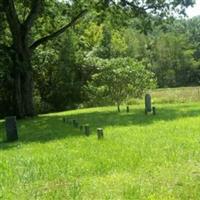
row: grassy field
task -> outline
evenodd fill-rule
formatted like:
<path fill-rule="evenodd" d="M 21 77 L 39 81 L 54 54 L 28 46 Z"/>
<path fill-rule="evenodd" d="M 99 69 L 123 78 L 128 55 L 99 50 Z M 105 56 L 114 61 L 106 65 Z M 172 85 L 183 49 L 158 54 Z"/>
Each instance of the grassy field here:
<path fill-rule="evenodd" d="M 200 102 L 200 87 L 181 87 L 177 88 L 173 88 L 157 89 L 152 91 L 151 93 L 154 99 L 154 102 L 157 103 L 177 103 L 194 102 Z"/>
<path fill-rule="evenodd" d="M 157 105 L 157 110 L 158 114 L 155 116 L 151 115 L 145 116 L 143 106 L 131 106 L 130 113 L 122 112 L 117 114 L 115 107 L 84 109 L 59 113 L 44 115 L 31 119 L 18 121 L 18 126 L 20 141 L 13 143 L 4 143 L 0 142 L 0 199 L 23 200 L 30 199 L 66 199 L 103 200 L 109 199 L 118 200 L 123 199 L 168 200 L 172 200 L 176 199 L 185 200 L 191 199 L 196 200 L 200 199 L 200 103 L 185 103 L 181 104 L 169 104 Z M 69 116 L 70 118 L 77 119 L 81 124 L 89 123 L 91 127 L 91 134 L 88 138 L 78 129 L 62 122 L 62 116 Z M 97 140 L 96 131 L 97 126 L 104 128 L 105 140 Z M 0 123 L 0 133 L 4 132 L 2 120 Z"/>
<path fill-rule="evenodd" d="M 155 89 L 151 91 L 147 92 L 150 93 L 153 99 L 153 101 L 155 104 L 174 103 L 183 103 L 196 102 L 200 102 L 200 87 L 181 87 L 177 88 L 169 88 Z M 143 98 L 141 99 L 132 99 L 127 103 L 130 104 L 143 104 L 144 102 Z"/>

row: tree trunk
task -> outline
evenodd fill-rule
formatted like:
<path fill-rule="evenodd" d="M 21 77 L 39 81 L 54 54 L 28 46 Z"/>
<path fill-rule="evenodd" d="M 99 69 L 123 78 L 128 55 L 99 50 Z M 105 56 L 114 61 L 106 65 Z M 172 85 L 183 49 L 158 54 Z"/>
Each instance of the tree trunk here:
<path fill-rule="evenodd" d="M 27 116 L 33 116 L 35 115 L 33 99 L 33 73 L 30 69 L 29 71 L 24 72 L 23 77 L 23 81 L 21 85 L 22 91 L 22 95 L 23 103 L 26 117 Z"/>
<path fill-rule="evenodd" d="M 13 106 L 14 104 L 13 114 L 17 116 L 19 118 L 23 118 L 27 116 L 33 116 L 35 115 L 33 99 L 33 72 L 31 62 L 31 56 L 25 51 L 24 51 L 19 54 L 19 52 L 15 52 L 15 56 L 13 58 L 13 70 L 14 74 L 13 79 L 14 79 L 13 94 Z"/>
<path fill-rule="evenodd" d="M 121 104 L 117 103 L 117 109 L 119 113 L 120 111 L 120 105 Z"/>
<path fill-rule="evenodd" d="M 14 82 L 13 91 L 13 96 L 12 101 L 13 99 L 12 105 L 14 105 L 13 108 L 13 114 L 17 116 L 19 118 L 20 118 L 24 117 L 25 113 L 24 108 L 22 103 L 22 99 L 21 84 L 21 77 L 20 72 L 14 72 L 14 79 L 13 84 Z"/>

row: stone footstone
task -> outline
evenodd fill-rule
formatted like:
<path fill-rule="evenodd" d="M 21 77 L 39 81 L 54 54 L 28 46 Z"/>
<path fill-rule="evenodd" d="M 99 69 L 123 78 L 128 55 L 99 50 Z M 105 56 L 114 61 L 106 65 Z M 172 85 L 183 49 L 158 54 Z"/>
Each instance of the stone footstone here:
<path fill-rule="evenodd" d="M 103 129 L 101 128 L 97 128 L 97 138 L 100 139 L 98 140 L 103 139 L 104 135 L 103 133 Z"/>

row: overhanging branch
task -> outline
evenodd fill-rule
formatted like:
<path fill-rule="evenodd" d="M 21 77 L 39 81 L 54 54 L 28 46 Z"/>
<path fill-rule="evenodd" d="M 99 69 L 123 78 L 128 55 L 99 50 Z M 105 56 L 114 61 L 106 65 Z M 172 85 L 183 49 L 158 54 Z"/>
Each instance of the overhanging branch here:
<path fill-rule="evenodd" d="M 32 50 L 36 48 L 40 45 L 45 43 L 50 40 L 62 34 L 63 33 L 69 28 L 76 24 L 79 19 L 83 16 L 84 16 L 87 11 L 88 10 L 84 10 L 82 11 L 70 21 L 70 22 L 60 29 L 42 38 L 41 38 L 33 43 L 30 47 Z"/>
<path fill-rule="evenodd" d="M 16 11 L 15 6 L 13 0 L 3 0 L 3 9 L 5 12 L 9 23 L 12 27 L 10 28 L 13 28 L 20 24 L 19 21 Z"/>
<path fill-rule="evenodd" d="M 25 29 L 25 31 L 29 31 L 33 25 L 34 22 L 37 17 L 38 16 L 41 9 L 41 4 L 42 4 L 41 0 L 32 0 L 31 9 L 31 10 L 28 16 L 24 22 L 23 25 Z"/>
<path fill-rule="evenodd" d="M 11 32 L 13 36 L 14 41 L 16 42 L 18 40 L 17 35 L 21 34 L 20 33 L 20 29 L 21 25 L 19 21 L 17 13 L 15 8 L 14 1 L 12 0 L 3 0 L 3 5 L 4 11 L 6 14 L 7 19 Z"/>

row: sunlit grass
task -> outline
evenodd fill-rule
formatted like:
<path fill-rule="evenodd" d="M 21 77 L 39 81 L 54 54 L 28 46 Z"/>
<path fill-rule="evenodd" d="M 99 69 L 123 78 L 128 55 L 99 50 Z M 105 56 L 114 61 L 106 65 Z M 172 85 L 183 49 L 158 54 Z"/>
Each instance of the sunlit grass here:
<path fill-rule="evenodd" d="M 173 88 L 157 89 L 151 92 L 152 96 L 153 96 L 155 104 L 156 103 L 177 103 L 194 102 L 200 102 L 200 87 L 181 87 L 177 88 Z"/>
<path fill-rule="evenodd" d="M 185 200 L 192 199 L 196 200 L 200 199 L 200 104 L 196 103 L 188 103 L 186 104 L 174 104 L 156 105 L 158 114 L 155 116 L 151 115 L 145 116 L 143 106 L 131 106 L 130 114 L 125 112 L 125 108 L 121 113 L 117 113 L 115 107 L 111 107 L 87 109 L 44 115 L 31 119 L 18 121 L 18 126 L 20 141 L 13 143 L 0 143 L 0 199 L 86 199 L 84 200 L 93 199 L 148 199 L 152 200 L 175 199 Z M 89 123 L 91 127 L 91 134 L 88 138 L 80 130 L 62 122 L 63 116 L 75 119 L 82 124 Z M 97 140 L 96 131 L 97 126 L 104 128 L 104 140 Z M 4 132 L 3 122 L 0 122 L 0 133 Z"/>

